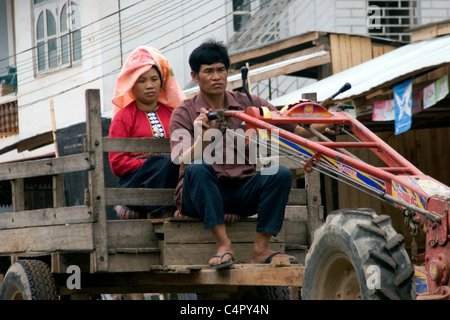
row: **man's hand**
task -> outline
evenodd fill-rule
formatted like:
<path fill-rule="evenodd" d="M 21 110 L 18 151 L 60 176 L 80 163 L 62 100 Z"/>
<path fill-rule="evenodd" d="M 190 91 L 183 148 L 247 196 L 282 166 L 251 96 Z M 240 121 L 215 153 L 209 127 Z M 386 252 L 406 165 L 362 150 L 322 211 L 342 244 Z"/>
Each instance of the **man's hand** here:
<path fill-rule="evenodd" d="M 202 128 L 202 133 L 203 135 L 204 131 L 210 128 L 212 124 L 212 121 L 209 120 L 207 116 L 207 115 L 209 112 L 207 109 L 203 108 L 201 108 L 199 116 L 194 120 L 194 128 L 198 130 L 198 129 Z"/>
<path fill-rule="evenodd" d="M 332 127 L 327 126 L 326 128 L 325 126 L 325 130 L 324 133 L 331 135 L 337 135 L 341 133 L 341 132 L 340 128 L 336 126 L 332 126 Z"/>
<path fill-rule="evenodd" d="M 310 127 L 318 132 L 322 134 L 327 133 L 325 134 L 336 135 L 340 133 L 340 130 L 336 130 L 335 127 L 331 126 L 327 124 L 312 124 Z M 310 138 L 316 136 L 311 132 L 309 131 L 305 128 L 299 125 L 295 128 L 294 133 L 305 138 Z"/>
<path fill-rule="evenodd" d="M 195 150 L 200 150 L 201 152 L 200 157 L 203 153 L 203 151 L 206 145 L 203 140 L 203 136 L 206 130 L 213 126 L 215 120 L 210 121 L 207 116 L 209 112 L 206 108 L 201 108 L 199 116 L 194 120 L 194 143 L 181 157 L 181 166 L 184 168 L 190 163 L 195 160 L 196 156 L 200 156 L 195 153 Z"/>

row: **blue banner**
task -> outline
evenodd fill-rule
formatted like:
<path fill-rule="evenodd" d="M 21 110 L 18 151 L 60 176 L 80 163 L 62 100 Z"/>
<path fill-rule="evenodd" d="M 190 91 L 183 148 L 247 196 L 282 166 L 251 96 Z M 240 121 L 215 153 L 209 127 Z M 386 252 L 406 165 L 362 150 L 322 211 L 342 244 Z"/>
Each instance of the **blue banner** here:
<path fill-rule="evenodd" d="M 394 87 L 394 95 L 395 117 L 395 133 L 396 135 L 404 132 L 410 129 L 411 125 L 412 103 L 412 79 Z"/>

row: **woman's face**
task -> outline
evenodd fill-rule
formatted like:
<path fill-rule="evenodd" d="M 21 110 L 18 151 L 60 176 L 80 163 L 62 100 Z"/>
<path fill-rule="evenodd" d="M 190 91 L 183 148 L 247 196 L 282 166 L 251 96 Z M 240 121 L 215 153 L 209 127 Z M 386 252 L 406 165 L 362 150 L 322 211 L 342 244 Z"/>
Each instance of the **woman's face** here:
<path fill-rule="evenodd" d="M 149 71 L 140 76 L 132 88 L 132 92 L 137 102 L 144 105 L 147 105 L 155 103 L 159 94 L 161 90 L 161 80 L 158 72 L 153 66 Z"/>

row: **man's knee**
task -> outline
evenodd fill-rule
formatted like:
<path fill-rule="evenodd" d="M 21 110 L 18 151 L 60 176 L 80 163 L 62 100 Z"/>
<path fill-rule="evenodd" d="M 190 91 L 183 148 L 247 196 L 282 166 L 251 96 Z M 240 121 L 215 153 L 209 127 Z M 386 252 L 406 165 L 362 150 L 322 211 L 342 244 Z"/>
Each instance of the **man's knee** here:
<path fill-rule="evenodd" d="M 280 165 L 271 165 L 273 166 L 263 168 L 261 171 L 261 175 L 264 176 L 273 176 L 278 179 L 278 178 L 285 179 L 291 179 L 292 175 L 290 171 L 286 166 Z"/>
<path fill-rule="evenodd" d="M 185 179 L 191 180 L 195 180 L 204 181 L 208 179 L 208 177 L 217 179 L 216 174 L 214 168 L 210 165 L 204 162 L 200 163 L 191 163 L 186 167 L 185 172 Z"/>
<path fill-rule="evenodd" d="M 272 173 L 273 179 L 274 179 L 281 182 L 285 182 L 290 184 L 292 179 L 292 175 L 290 169 L 289 170 L 286 166 L 280 165 L 278 166 L 273 166 L 275 167 L 271 169 L 267 168 L 270 170 L 273 170 L 273 175 Z"/>

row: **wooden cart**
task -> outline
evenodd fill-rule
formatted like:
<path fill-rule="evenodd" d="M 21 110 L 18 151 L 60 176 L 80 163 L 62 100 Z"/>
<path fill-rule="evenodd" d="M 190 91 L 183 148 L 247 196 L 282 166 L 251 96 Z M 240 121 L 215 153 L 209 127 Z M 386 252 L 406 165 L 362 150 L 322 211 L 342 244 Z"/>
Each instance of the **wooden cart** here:
<path fill-rule="evenodd" d="M 303 265 L 290 265 L 286 260 L 276 259 L 270 264 L 248 264 L 256 224 L 254 218 L 243 219 L 227 227 L 238 261 L 229 269 L 214 271 L 206 263 L 216 249 L 212 235 L 204 229 L 200 221 L 189 218 L 180 218 L 133 220 L 107 220 L 107 208 L 117 204 L 140 205 L 173 205 L 173 189 L 129 189 L 105 187 L 104 157 L 111 151 L 136 151 L 169 152 L 169 141 L 165 139 L 111 139 L 102 136 L 100 95 L 98 90 L 86 90 L 86 139 L 84 153 L 38 160 L 0 164 L 0 180 L 11 182 L 13 205 L 13 212 L 0 214 L 0 274 L 4 277 L 0 292 L 2 299 L 63 299 L 95 294 L 160 292 L 158 293 L 197 293 L 199 297 L 223 297 L 240 298 L 251 293 L 271 292 L 264 298 L 298 298 L 298 289 L 302 284 Z M 319 177 L 316 172 L 305 175 L 305 188 L 297 188 L 297 179 L 293 180 L 284 226 L 279 235 L 272 239 L 271 247 L 275 250 L 293 254 L 303 261 L 314 231 L 323 221 L 323 208 L 321 204 Z M 24 179 L 38 176 L 51 176 L 53 180 L 53 197 L 54 207 L 34 210 L 25 210 Z M 85 205 L 66 206 L 64 174 L 79 171 L 88 171 L 89 186 L 85 191 Z M 279 294 L 279 288 L 289 288 L 290 295 Z M 271 288 L 276 290 L 258 290 Z"/>

